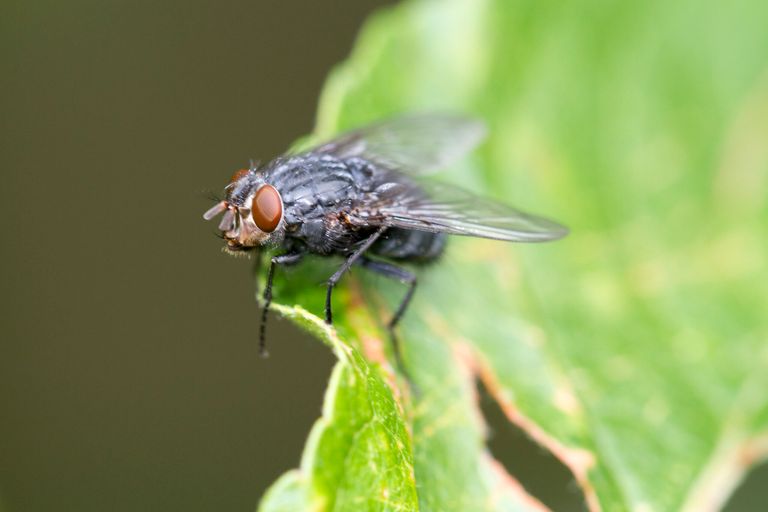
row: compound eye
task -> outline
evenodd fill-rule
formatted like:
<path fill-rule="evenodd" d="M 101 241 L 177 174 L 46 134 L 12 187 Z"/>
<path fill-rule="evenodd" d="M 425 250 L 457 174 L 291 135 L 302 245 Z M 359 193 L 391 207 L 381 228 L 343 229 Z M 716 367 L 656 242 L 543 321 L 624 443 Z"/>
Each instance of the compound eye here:
<path fill-rule="evenodd" d="M 252 201 L 251 215 L 256 225 L 261 231 L 269 233 L 276 229 L 282 216 L 283 210 L 282 200 L 278 191 L 272 185 L 263 185 L 256 193 Z"/>

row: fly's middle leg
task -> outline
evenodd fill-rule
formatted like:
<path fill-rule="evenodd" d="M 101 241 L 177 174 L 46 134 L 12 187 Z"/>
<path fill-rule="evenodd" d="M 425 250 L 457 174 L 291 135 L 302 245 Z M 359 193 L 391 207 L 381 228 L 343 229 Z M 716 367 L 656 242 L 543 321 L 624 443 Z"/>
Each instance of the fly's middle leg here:
<path fill-rule="evenodd" d="M 332 325 L 333 321 L 332 314 L 332 292 L 334 287 L 342 277 L 351 267 L 373 244 L 386 230 L 387 226 L 382 226 L 360 245 L 345 261 L 342 265 L 329 279 L 327 283 L 327 289 L 325 307 L 325 321 L 328 325 Z"/>

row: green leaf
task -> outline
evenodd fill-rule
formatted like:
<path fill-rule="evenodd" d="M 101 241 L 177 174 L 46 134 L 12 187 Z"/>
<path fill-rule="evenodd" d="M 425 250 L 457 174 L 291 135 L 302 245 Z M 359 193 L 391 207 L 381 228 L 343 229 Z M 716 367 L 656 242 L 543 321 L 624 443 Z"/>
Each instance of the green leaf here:
<path fill-rule="evenodd" d="M 392 392 L 379 373 L 366 362 L 355 348 L 339 340 L 334 331 L 321 320 L 297 306 L 292 308 L 278 306 L 279 311 L 329 344 L 339 359 L 329 383 L 322 417 L 313 428 L 300 469 L 284 475 L 269 491 L 262 502 L 261 509 L 272 511 L 321 510 L 413 510 L 417 505 L 411 442 L 399 407 L 393 397 Z"/>
<path fill-rule="evenodd" d="M 317 261 L 283 278 L 276 291 L 282 313 L 317 331 L 341 357 L 327 393 L 324 415 L 311 435 L 300 470 L 281 478 L 262 501 L 262 510 L 530 510 L 538 507 L 488 454 L 472 378 L 479 375 L 509 418 L 571 468 L 592 510 L 711 510 L 719 507 L 750 466 L 768 455 L 768 263 L 768 30 L 768 10 L 758 0 L 648 2 L 483 0 L 410 1 L 374 16 L 365 27 L 350 59 L 332 73 L 321 97 L 317 138 L 398 113 L 437 110 L 469 113 L 487 121 L 492 136 L 471 159 L 441 175 L 475 191 L 565 222 L 573 231 L 567 239 L 552 244 L 523 245 L 455 238 L 441 263 L 419 270 L 420 287 L 400 330 L 406 362 L 421 393 L 412 396 L 401 379 L 394 378 L 382 324 L 404 291 L 402 287 L 357 271 L 334 296 L 338 339 L 306 310 L 322 313 L 322 281 L 332 273 L 333 263 Z"/>

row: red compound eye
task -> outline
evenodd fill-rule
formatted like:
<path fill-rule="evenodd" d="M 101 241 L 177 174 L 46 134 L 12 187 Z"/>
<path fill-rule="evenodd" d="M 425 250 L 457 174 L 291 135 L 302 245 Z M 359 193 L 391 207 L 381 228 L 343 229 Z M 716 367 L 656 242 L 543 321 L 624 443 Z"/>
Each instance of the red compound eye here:
<path fill-rule="evenodd" d="M 233 183 L 237 181 L 249 173 L 250 169 L 240 169 L 233 174 L 230 180 L 230 183 Z"/>
<path fill-rule="evenodd" d="M 263 185 L 256 193 L 252 202 L 251 214 L 254 221 L 258 228 L 263 231 L 268 233 L 274 231 L 277 227 L 282 216 L 283 210 L 282 200 L 278 191 L 272 185 Z"/>

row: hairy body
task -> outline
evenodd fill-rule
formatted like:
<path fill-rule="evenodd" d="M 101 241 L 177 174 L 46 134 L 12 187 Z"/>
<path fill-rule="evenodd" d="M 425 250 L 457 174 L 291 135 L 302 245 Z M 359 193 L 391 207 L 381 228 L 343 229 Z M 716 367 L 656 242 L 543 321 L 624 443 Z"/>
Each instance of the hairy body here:
<path fill-rule="evenodd" d="M 280 253 L 272 257 L 265 288 L 260 343 L 264 351 L 266 315 L 272 296 L 272 282 L 276 266 L 297 264 L 305 254 L 342 257 L 345 261 L 328 280 L 325 310 L 326 322 L 332 323 L 331 297 L 334 286 L 351 266 L 356 264 L 409 285 L 406 294 L 388 324 L 393 341 L 395 357 L 401 361 L 393 329 L 404 313 L 416 287 L 416 275 L 398 265 L 402 263 L 428 264 L 437 260 L 445 248 L 447 234 L 480 237 L 513 242 L 539 242 L 557 239 L 568 233 L 565 228 L 554 222 L 518 211 L 490 199 L 479 197 L 458 187 L 422 180 L 425 171 L 446 165 L 471 149 L 484 135 L 484 127 L 475 121 L 453 116 L 426 115 L 395 119 L 348 133 L 306 152 L 281 156 L 264 165 L 238 171 L 226 187 L 226 197 L 205 213 L 204 218 L 209 219 L 223 213 L 219 228 L 230 252 L 246 251 L 260 247 L 272 248 Z"/>

